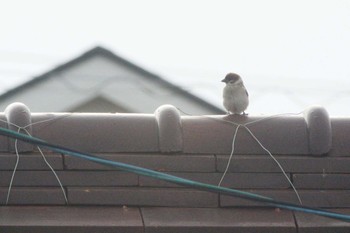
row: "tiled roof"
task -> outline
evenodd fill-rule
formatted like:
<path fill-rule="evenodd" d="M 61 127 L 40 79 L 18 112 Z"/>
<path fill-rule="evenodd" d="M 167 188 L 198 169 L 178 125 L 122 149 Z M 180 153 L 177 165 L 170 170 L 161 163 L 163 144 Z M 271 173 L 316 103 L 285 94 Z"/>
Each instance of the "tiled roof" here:
<path fill-rule="evenodd" d="M 232 141 L 237 126 L 227 121 L 241 123 L 235 142 L 235 150 L 222 186 L 244 190 L 292 203 L 298 203 L 295 193 L 275 162 L 268 154 L 269 151 L 281 165 L 299 193 L 304 205 L 350 214 L 350 146 L 348 142 L 350 135 L 350 118 L 337 118 L 329 117 L 326 110 L 320 107 L 314 107 L 305 111 L 303 115 L 257 116 L 181 116 L 178 110 L 171 106 L 161 106 L 152 114 L 31 113 L 25 105 L 17 103 L 8 107 L 4 113 L 0 113 L 0 127 L 18 130 L 16 126 L 25 127 L 32 135 L 63 146 L 96 154 L 104 158 L 140 166 L 194 180 L 217 185 L 226 168 L 232 148 Z M 69 203 L 67 207 L 58 183 L 37 149 L 28 144 L 19 142 L 17 146 L 20 158 L 9 201 L 9 206 L 5 206 L 6 196 L 16 160 L 14 140 L 0 136 L 0 232 L 45 232 L 49 230 L 67 232 L 249 232 L 349 232 L 350 224 L 313 215 L 270 208 L 258 203 L 234 197 L 188 188 L 125 172 L 69 156 L 44 151 L 48 161 L 57 173 L 66 191 Z M 244 123 L 257 140 L 243 127 Z"/>

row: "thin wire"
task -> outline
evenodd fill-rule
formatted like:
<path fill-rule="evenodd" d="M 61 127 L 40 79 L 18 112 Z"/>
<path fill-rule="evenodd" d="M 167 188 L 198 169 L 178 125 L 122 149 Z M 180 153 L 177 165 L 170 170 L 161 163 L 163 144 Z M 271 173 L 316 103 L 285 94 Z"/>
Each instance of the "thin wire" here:
<path fill-rule="evenodd" d="M 4 204 L 8 205 L 10 196 L 13 183 L 14 177 L 15 177 L 15 173 L 16 173 L 19 162 L 19 156 L 17 144 L 18 144 L 18 139 L 16 139 L 15 142 L 15 149 L 16 157 L 16 161 L 12 174 L 8 189 L 6 201 L 6 203 Z M 20 128 L 19 127 L 17 132 L 20 132 Z"/>
<path fill-rule="evenodd" d="M 226 168 L 219 182 L 218 186 L 220 187 L 222 182 L 224 179 L 226 175 L 226 174 L 228 171 L 235 148 L 235 143 L 236 137 L 238 133 L 238 129 L 239 129 L 241 125 L 238 125 L 236 128 L 233 138 L 232 143 L 232 147 L 229 159 L 227 163 Z"/>
<path fill-rule="evenodd" d="M 305 112 L 303 111 L 296 113 L 285 113 L 277 114 L 265 117 L 266 118 L 263 118 L 251 121 L 244 124 L 245 125 L 249 125 L 254 124 L 259 122 L 268 120 L 276 118 L 283 116 L 289 116 L 294 115 L 296 116 L 301 114 Z"/>
<path fill-rule="evenodd" d="M 234 136 L 232 142 L 232 147 L 228 162 L 227 163 L 226 168 L 222 176 L 218 185 L 219 186 L 220 186 L 226 175 L 228 170 L 231 163 L 231 159 L 232 159 L 235 148 L 235 142 L 239 127 L 241 126 L 245 128 L 250 134 L 253 138 L 260 146 L 263 150 L 265 150 L 278 166 L 287 180 L 288 182 L 291 186 L 297 197 L 300 204 L 302 204 L 302 201 L 299 194 L 297 190 L 291 181 L 289 177 L 286 173 L 282 166 L 278 161 L 267 148 L 263 146 L 263 145 L 252 132 L 245 124 L 241 125 L 238 125 L 235 131 Z"/>
<path fill-rule="evenodd" d="M 56 117 L 49 119 L 47 119 L 29 124 L 23 127 L 19 126 L 18 125 L 11 122 L 5 121 L 1 119 L 0 120 L 0 121 L 14 126 L 18 128 L 17 132 L 19 133 L 21 129 L 25 131 L 30 137 L 31 135 L 29 132 L 26 128 L 27 128 L 34 125 L 52 121 L 59 118 L 65 117 L 69 115 L 71 115 L 71 113 Z M 16 163 L 13 170 L 7 194 L 6 205 L 8 205 L 11 192 L 13 184 L 13 182 L 17 169 L 20 157 L 19 155 L 18 146 L 18 139 L 16 139 L 15 142 L 15 148 L 16 158 Z M 57 174 L 53 168 L 47 160 L 46 157 L 43 152 L 39 146 L 37 146 L 37 148 L 41 155 L 45 163 L 50 169 L 51 171 L 54 175 L 60 187 L 64 197 L 66 205 L 67 203 L 68 205 L 68 199 L 64 188 Z"/>
<path fill-rule="evenodd" d="M 34 122 L 24 127 L 25 128 L 39 124 L 41 124 L 47 122 L 51 122 L 58 119 L 67 117 L 73 115 L 73 113 L 68 113 L 61 115 L 57 116 L 47 119 L 42 120 L 40 121 Z"/>
<path fill-rule="evenodd" d="M 262 144 L 251 131 L 248 127 L 244 125 L 245 128 L 256 141 L 261 147 L 263 149 L 264 149 L 275 162 L 278 166 L 289 183 L 293 189 L 298 199 L 300 204 L 302 205 L 303 204 L 301 199 L 297 190 L 293 184 L 290 179 L 281 165 L 278 161 L 267 148 L 265 148 Z"/>
<path fill-rule="evenodd" d="M 4 128 L 0 128 L 0 133 L 1 135 L 17 139 L 39 146 L 47 148 L 57 153 L 60 153 L 76 157 L 100 164 L 113 167 L 123 171 L 132 172 L 132 173 L 174 183 L 189 187 L 208 191 L 225 195 L 233 196 L 265 203 L 272 206 L 289 210 L 313 214 L 336 219 L 348 222 L 350 222 L 350 215 L 342 214 L 315 208 L 307 207 L 300 205 L 275 200 L 271 198 L 256 194 L 231 188 L 227 188 L 195 181 L 183 178 L 157 171 L 128 164 L 105 159 L 89 154 L 76 151 L 57 145 L 51 144 L 43 140 L 24 134 Z"/>
<path fill-rule="evenodd" d="M 68 199 L 64 188 L 57 174 L 51 165 L 50 165 L 41 149 L 38 145 L 37 148 L 41 155 L 43 159 L 46 164 L 50 169 L 54 175 L 56 179 L 59 184 L 63 194 L 65 201 L 66 204 L 68 204 Z M 25 129 L 24 129 L 29 136 L 31 136 L 31 134 Z"/>
<path fill-rule="evenodd" d="M 288 176 L 282 166 L 278 161 L 267 148 L 263 146 L 263 145 L 256 137 L 247 126 L 253 124 L 271 119 L 279 117 L 286 115 L 299 115 L 305 111 L 302 111 L 298 113 L 285 113 L 268 116 L 267 117 L 242 124 L 237 123 L 230 121 L 214 118 L 210 116 L 202 115 L 202 117 L 210 118 L 211 119 L 228 123 L 230 123 L 237 126 L 232 142 L 232 146 L 231 151 L 228 162 L 226 166 L 226 168 L 218 184 L 220 188 L 221 184 L 225 177 L 228 171 L 235 148 L 234 149 L 236 137 L 240 126 L 244 127 L 250 134 L 253 138 L 260 146 L 263 150 L 265 150 L 274 161 L 277 165 L 291 186 L 298 199 L 299 203 L 302 204 L 302 201 L 300 196 L 297 190 Z M 176 108 L 185 114 L 189 115 L 191 115 L 187 113 L 178 108 Z"/>

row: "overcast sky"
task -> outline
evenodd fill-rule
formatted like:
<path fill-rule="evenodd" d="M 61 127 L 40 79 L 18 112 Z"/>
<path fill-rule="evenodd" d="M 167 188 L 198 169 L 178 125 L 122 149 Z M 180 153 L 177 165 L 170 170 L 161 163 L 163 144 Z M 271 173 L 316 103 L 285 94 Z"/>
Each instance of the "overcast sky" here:
<path fill-rule="evenodd" d="M 173 1 L 159 0 L 136 1 L 100 0 L 21 0 L 0 0 L 0 70 L 0 93 L 72 59 L 97 45 L 101 45 L 119 55 L 171 81 L 221 107 L 221 90 L 224 84 L 219 81 L 229 72 L 236 72 L 242 76 L 250 94 L 251 104 L 247 113 L 265 114 L 291 112 L 300 112 L 310 105 L 319 104 L 325 106 L 331 115 L 350 115 L 350 0 L 232 0 L 228 1 L 218 0 L 177 0 Z"/>

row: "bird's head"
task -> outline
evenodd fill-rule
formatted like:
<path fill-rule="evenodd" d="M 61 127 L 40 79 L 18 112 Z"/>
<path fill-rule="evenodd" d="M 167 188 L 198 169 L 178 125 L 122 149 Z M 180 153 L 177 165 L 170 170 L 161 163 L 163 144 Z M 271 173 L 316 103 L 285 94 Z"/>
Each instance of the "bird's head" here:
<path fill-rule="evenodd" d="M 227 84 L 236 84 L 240 82 L 242 82 L 241 78 L 238 74 L 232 73 L 228 73 L 222 81 L 223 82 Z"/>

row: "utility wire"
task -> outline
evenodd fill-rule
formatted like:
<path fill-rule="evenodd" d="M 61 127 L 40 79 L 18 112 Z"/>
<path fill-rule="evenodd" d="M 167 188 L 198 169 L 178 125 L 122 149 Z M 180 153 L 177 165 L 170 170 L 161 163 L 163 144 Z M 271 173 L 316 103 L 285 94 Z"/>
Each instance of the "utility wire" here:
<path fill-rule="evenodd" d="M 0 135 L 9 137 L 47 148 L 55 152 L 76 157 L 100 164 L 113 167 L 125 171 L 144 176 L 150 177 L 193 188 L 199 189 L 230 196 L 242 198 L 264 203 L 268 205 L 283 209 L 313 214 L 344 221 L 350 222 L 350 215 L 342 214 L 320 209 L 308 207 L 291 203 L 278 201 L 268 197 L 235 189 L 227 188 L 204 183 L 182 178 L 164 173 L 128 164 L 105 159 L 86 153 L 84 153 L 60 146 L 52 144 L 37 138 L 4 128 L 0 128 Z"/>

